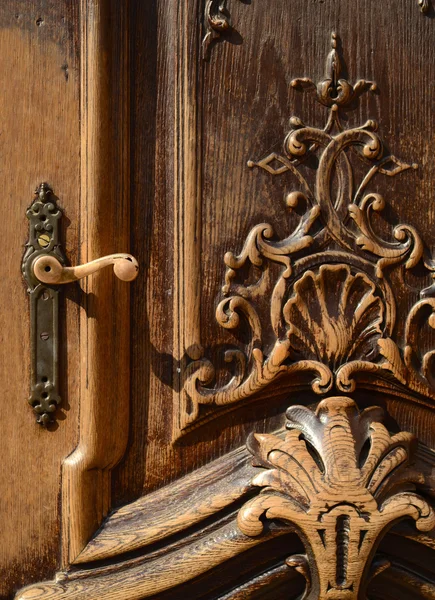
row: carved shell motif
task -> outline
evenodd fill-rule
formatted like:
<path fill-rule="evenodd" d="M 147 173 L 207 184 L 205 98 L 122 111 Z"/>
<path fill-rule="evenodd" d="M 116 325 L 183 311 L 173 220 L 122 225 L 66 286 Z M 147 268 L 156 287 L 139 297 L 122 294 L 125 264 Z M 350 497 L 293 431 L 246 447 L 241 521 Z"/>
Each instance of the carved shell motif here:
<path fill-rule="evenodd" d="M 350 268 L 345 265 L 323 265 L 317 274 L 309 270 L 294 285 L 294 294 L 285 305 L 283 310 L 284 318 L 288 326 L 288 335 L 295 358 L 301 358 L 315 360 L 328 365 L 333 372 L 342 364 L 359 359 L 370 360 L 377 351 L 377 341 L 382 335 L 382 326 L 384 319 L 384 309 L 382 301 L 376 294 L 376 285 L 363 273 L 352 274 Z"/>

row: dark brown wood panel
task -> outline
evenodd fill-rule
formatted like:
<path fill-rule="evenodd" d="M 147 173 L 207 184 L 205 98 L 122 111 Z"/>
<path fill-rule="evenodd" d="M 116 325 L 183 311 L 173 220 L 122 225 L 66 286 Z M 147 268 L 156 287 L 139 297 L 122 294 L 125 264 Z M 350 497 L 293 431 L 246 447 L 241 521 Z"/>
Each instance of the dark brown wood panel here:
<path fill-rule="evenodd" d="M 259 160 L 274 150 L 280 151 L 292 115 L 299 116 L 306 124 L 323 127 L 328 113 L 310 94 L 291 87 L 292 78 L 308 76 L 317 82 L 323 77 L 332 31 L 338 34 L 345 75 L 352 83 L 362 78 L 376 81 L 379 91 L 360 96 L 355 109 L 347 111 L 346 127 L 359 126 L 370 118 L 378 121 L 380 134 L 392 154 L 420 167 L 393 178 L 384 178 L 376 184 L 387 200 L 387 209 L 374 219 L 376 230 L 387 239 L 392 239 L 392 228 L 401 222 L 415 226 L 429 246 L 433 241 L 434 206 L 432 196 L 435 174 L 432 141 L 431 83 L 435 75 L 432 13 L 423 15 L 413 0 L 374 2 L 275 0 L 266 3 L 233 1 L 227 5 L 233 27 L 210 45 L 208 62 L 203 60 L 201 43 L 206 31 L 201 23 L 203 8 L 194 2 L 184 9 L 167 3 L 132 2 L 132 188 L 134 248 L 147 275 L 135 285 L 132 302 L 133 346 L 131 436 L 126 458 L 116 470 L 113 488 L 117 505 L 163 485 L 244 443 L 249 431 L 275 429 L 282 421 L 282 411 L 297 395 L 290 399 L 284 383 L 273 384 L 244 407 L 242 403 L 227 413 L 206 409 L 207 421 L 180 436 L 173 425 L 183 408 L 186 363 L 198 357 L 194 346 L 183 347 L 183 340 L 199 340 L 205 356 L 218 366 L 220 383 L 229 377 L 222 353 L 248 341 L 248 328 L 234 333 L 219 326 L 214 315 L 224 281 L 226 251 L 240 252 L 249 230 L 259 222 L 271 223 L 279 239 L 298 223 L 298 216 L 285 209 L 285 195 L 296 186 L 291 172 L 275 178 L 261 169 L 248 169 L 247 160 Z M 419 268 L 407 271 L 400 267 L 392 275 L 393 287 L 399 291 L 396 335 L 402 335 L 405 316 L 431 278 Z M 391 412 L 404 430 L 420 419 L 415 413 L 422 415 L 418 433 L 426 443 L 432 443 L 430 419 L 416 409 L 409 412 L 393 401 Z M 193 248 L 177 253 L 175 234 L 183 217 L 195 238 Z M 258 300 L 261 316 L 268 319 L 269 297 Z M 434 331 L 428 327 L 424 334 L 428 350 L 435 342 Z M 315 396 L 307 394 L 296 399 L 309 404 Z M 184 248 L 192 244 L 190 237 L 178 242 Z M 307 178 L 315 176 L 310 166 L 304 170 Z"/>

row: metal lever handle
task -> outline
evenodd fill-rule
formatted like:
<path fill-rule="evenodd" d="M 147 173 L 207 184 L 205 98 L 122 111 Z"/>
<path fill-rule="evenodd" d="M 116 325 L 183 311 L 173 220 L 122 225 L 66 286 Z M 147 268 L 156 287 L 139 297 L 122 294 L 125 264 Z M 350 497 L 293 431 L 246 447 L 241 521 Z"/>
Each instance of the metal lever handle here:
<path fill-rule="evenodd" d="M 33 272 L 36 279 L 43 283 L 54 285 L 64 284 L 78 280 L 97 272 L 106 266 L 113 265 L 115 275 L 121 280 L 128 282 L 132 281 L 137 278 L 139 267 L 137 260 L 130 254 L 119 253 L 102 257 L 85 264 L 72 267 L 64 267 L 56 257 L 48 255 L 43 255 L 37 258 L 33 264 Z"/>
<path fill-rule="evenodd" d="M 138 263 L 132 255 L 120 253 L 106 256 L 77 267 L 65 267 L 66 260 L 62 252 L 60 236 L 63 212 L 57 204 L 57 199 L 48 184 L 42 182 L 35 192 L 35 198 L 26 213 L 29 223 L 29 237 L 22 263 L 22 271 L 28 288 L 30 307 L 31 387 L 29 401 L 36 415 L 37 422 L 44 426 L 48 426 L 55 421 L 57 407 L 61 402 L 59 372 L 61 337 L 61 330 L 59 326 L 59 297 L 61 293 L 61 284 L 72 282 L 92 274 L 109 265 L 113 265 L 116 276 L 123 281 L 133 281 L 138 275 Z"/>

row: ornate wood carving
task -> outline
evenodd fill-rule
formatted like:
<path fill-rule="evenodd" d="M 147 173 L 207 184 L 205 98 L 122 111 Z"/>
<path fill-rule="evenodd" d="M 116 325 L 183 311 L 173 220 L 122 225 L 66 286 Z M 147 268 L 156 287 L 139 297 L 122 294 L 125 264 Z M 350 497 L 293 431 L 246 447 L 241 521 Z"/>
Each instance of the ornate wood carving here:
<path fill-rule="evenodd" d="M 198 577 L 211 596 L 225 600 L 243 598 L 242 590 L 260 589 L 258 599 L 276 583 L 276 567 L 286 583 L 295 581 L 295 596 L 300 593 L 300 581 L 284 563 L 284 557 L 300 553 L 300 541 L 285 523 L 270 521 L 265 534 L 252 537 L 243 533 L 237 525 L 239 509 L 253 497 L 263 498 L 266 492 L 252 476 L 254 470 L 251 452 L 244 446 L 214 461 L 173 483 L 113 512 L 80 555 L 74 560 L 73 568 L 57 573 L 55 580 L 34 584 L 17 593 L 17 600 L 28 600 L 37 598 L 63 600 L 90 600 L 162 597 L 179 600 L 179 584 L 194 586 Z M 435 461 L 435 456 L 429 449 L 421 447 L 416 454 L 415 471 L 426 471 L 424 476 L 417 473 L 415 480 L 424 490 L 428 486 Z M 407 576 L 420 591 L 420 598 L 434 598 L 435 586 L 424 580 L 425 572 L 416 555 L 412 572 L 408 567 Z M 273 560 L 264 566 L 261 557 L 267 557 L 270 541 L 281 545 L 282 567 Z M 370 434 L 368 427 L 369 419 L 355 416 L 351 417 L 357 440 Z M 434 538 L 418 531 L 413 538 L 429 552 L 434 546 Z M 268 437 L 281 448 L 285 446 L 284 431 L 279 430 Z M 405 585 L 398 575 L 395 557 L 388 557 L 389 568 L 401 585 Z M 402 543 L 410 533 L 394 532 L 393 546 Z M 401 446 L 407 447 L 407 435 L 398 434 L 405 438 L 394 446 L 393 452 L 402 454 Z M 405 459 L 397 468 L 404 475 L 412 472 Z M 256 549 L 257 561 L 247 560 L 244 552 Z M 384 431 L 376 421 L 377 410 L 368 411 L 374 418 L 376 433 Z M 215 569 L 223 569 L 226 584 L 222 585 Z M 386 476 L 385 482 L 397 482 L 393 472 Z M 205 597 L 192 592 L 186 587 L 186 597 Z M 385 566 L 376 555 L 374 568 Z M 368 426 L 366 432 L 357 426 L 363 422 Z M 292 591 L 285 587 L 285 593 L 291 597 Z M 390 464 L 386 457 L 381 465 Z M 388 433 L 381 437 L 388 442 Z M 172 588 L 174 595 L 166 596 Z M 317 417 L 311 414 L 314 424 Z M 290 572 L 287 577 L 283 568 Z"/>
<path fill-rule="evenodd" d="M 413 491 L 416 483 L 422 483 L 422 475 L 410 469 L 414 439 L 411 434 L 404 432 L 391 436 L 380 422 L 382 411 L 377 406 L 367 409 L 360 413 L 352 400 L 346 397 L 333 397 L 321 402 L 315 413 L 303 406 L 292 406 L 287 411 L 289 433 L 284 440 L 272 434 L 252 434 L 248 442 L 248 448 L 255 458 L 255 466 L 264 468 L 251 482 L 263 491 L 244 505 L 239 514 L 238 523 L 241 530 L 249 537 L 261 536 L 265 528 L 265 520 L 279 519 L 291 524 L 299 531 L 307 550 L 307 555 L 290 556 L 286 563 L 303 574 L 307 580 L 306 599 L 319 600 L 330 598 L 353 600 L 360 599 L 370 579 L 369 571 L 371 559 L 381 538 L 395 522 L 411 517 L 420 531 L 430 531 L 435 525 L 435 515 L 427 501 Z M 389 566 L 376 564 L 375 571 Z"/>
<path fill-rule="evenodd" d="M 392 240 L 382 239 L 372 226 L 373 215 L 386 207 L 384 197 L 370 188 L 375 178 L 396 176 L 418 166 L 409 164 L 386 152 L 377 130 L 377 123 L 371 119 L 361 126 L 345 129 L 341 116 L 341 109 L 350 110 L 364 91 L 377 91 L 375 82 L 361 80 L 353 85 L 341 76 L 342 67 L 338 49 L 337 35 L 332 34 L 332 51 L 327 58 L 325 78 L 316 85 L 308 78 L 295 79 L 291 84 L 296 88 L 316 90 L 317 100 L 330 111 L 324 129 L 307 126 L 296 116 L 291 119 L 291 129 L 284 141 L 282 154 L 273 153 L 258 161 L 249 161 L 247 166 L 261 168 L 276 177 L 291 172 L 298 186 L 286 196 L 287 209 L 304 208 L 299 224 L 285 239 L 277 239 L 272 226 L 264 222 L 251 229 L 240 254 L 226 253 L 224 259 L 226 266 L 225 283 L 222 289 L 224 297 L 217 306 L 216 319 L 223 328 L 237 330 L 243 321 L 249 324 L 252 340 L 246 349 L 227 350 L 225 360 L 235 368 L 224 386 L 217 386 L 215 366 L 205 357 L 188 365 L 185 388 L 194 406 L 189 413 L 186 405 L 182 427 L 190 426 L 198 417 L 200 404 L 229 405 L 250 397 L 283 374 L 312 374 L 311 387 L 318 394 L 326 394 L 334 385 L 342 392 L 353 392 L 359 378 L 386 379 L 408 397 L 435 400 L 433 369 L 435 350 L 422 351 L 419 342 L 420 329 L 426 324 L 435 328 L 435 284 L 422 290 L 420 299 L 408 313 L 403 339 L 396 336 L 396 305 L 389 272 L 399 266 L 409 270 L 421 262 L 428 274 L 435 275 L 435 261 L 424 254 L 423 242 L 414 227 L 402 223 L 392 227 Z M 257 298 L 268 299 L 270 306 L 270 324 L 260 320 L 256 308 Z M 313 156 L 318 156 L 318 166 L 313 180 L 304 176 L 303 163 Z M 282 270 L 276 280 L 271 280 L 274 264 Z M 303 379 L 299 377 L 293 380 L 299 387 Z M 362 167 L 365 172 L 356 183 Z"/>
<path fill-rule="evenodd" d="M 206 0 L 204 14 L 204 25 L 206 33 L 202 42 L 203 56 L 203 60 L 208 60 L 210 56 L 211 47 L 214 41 L 218 40 L 224 32 L 231 30 L 232 26 L 230 14 L 227 9 L 227 0 Z"/>
<path fill-rule="evenodd" d="M 430 2 L 430 0 L 418 0 L 418 4 L 422 13 L 428 13 L 431 7 Z"/>
<path fill-rule="evenodd" d="M 336 34 L 332 32 L 331 41 L 331 50 L 326 61 L 325 78 L 316 85 L 311 78 L 306 77 L 294 79 L 291 84 L 294 87 L 301 87 L 305 89 L 316 89 L 318 101 L 325 106 L 330 107 L 334 106 L 339 107 L 348 106 L 358 98 L 363 93 L 368 90 L 373 92 L 377 91 L 377 84 L 371 81 L 359 80 L 353 85 L 347 80 L 342 77 L 343 65 L 338 49 L 338 39 Z"/>

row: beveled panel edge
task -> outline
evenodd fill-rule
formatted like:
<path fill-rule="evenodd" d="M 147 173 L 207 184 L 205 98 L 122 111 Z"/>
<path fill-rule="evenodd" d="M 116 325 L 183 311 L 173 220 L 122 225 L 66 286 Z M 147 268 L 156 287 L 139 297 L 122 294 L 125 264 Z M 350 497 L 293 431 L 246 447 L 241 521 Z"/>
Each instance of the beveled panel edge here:
<path fill-rule="evenodd" d="M 239 531 L 233 516 L 230 521 L 217 528 L 211 526 L 210 531 L 187 539 L 174 549 L 166 547 L 153 555 L 97 569 L 58 573 L 55 581 L 40 583 L 21 590 L 15 600 L 27 600 L 41 598 L 48 600 L 60 599 L 64 600 L 121 599 L 137 600 L 154 596 L 182 584 L 186 583 L 265 541 L 249 538 Z M 285 534 L 284 529 L 278 529 L 269 535 L 268 539 Z"/>
<path fill-rule="evenodd" d="M 130 378 L 129 333 L 130 329 L 129 302 L 129 286 L 114 280 L 113 273 L 102 273 L 83 282 L 83 306 L 80 313 L 80 413 L 78 446 L 62 465 L 62 567 L 69 565 L 84 547 L 109 511 L 111 500 L 110 483 L 111 471 L 123 456 L 128 441 Z M 80 224 L 80 261 L 86 262 L 117 250 L 121 252 L 129 250 L 129 135 L 128 2 L 116 3 L 112 0 L 80 0 L 80 35 L 81 74 L 80 93 L 81 149 L 81 209 L 84 216 Z"/>
<path fill-rule="evenodd" d="M 246 447 L 242 447 L 173 483 L 113 512 L 69 570 L 59 572 L 54 581 L 44 582 L 24 588 L 16 595 L 16 600 L 34 600 L 40 598 L 47 600 L 127 599 L 131 600 L 151 597 L 181 584 L 186 583 L 250 549 L 289 532 L 288 528 L 272 527 L 264 536 L 251 538 L 240 531 L 236 524 L 237 510 L 246 498 L 253 494 L 251 479 L 257 471 L 251 464 L 252 457 Z M 421 445 L 416 458 L 416 467 L 429 476 L 435 461 L 435 453 Z M 433 549 L 435 541 L 432 535 L 417 533 L 411 535 L 405 531 L 396 533 Z M 223 598 L 237 598 L 236 590 L 224 593 Z M 253 586 L 257 576 L 239 589 L 248 589 Z M 414 585 L 418 585 L 418 574 L 413 574 Z M 283 429 L 274 433 L 282 438 Z M 425 584 L 431 594 L 435 589 Z M 180 502 L 182 495 L 186 499 Z"/>
<path fill-rule="evenodd" d="M 113 558 L 119 555 L 140 549 L 167 538 L 197 524 L 229 507 L 247 495 L 250 489 L 249 481 L 251 472 L 250 459 L 244 446 L 166 486 L 114 511 L 107 519 L 99 531 L 74 561 L 75 565 Z"/>

